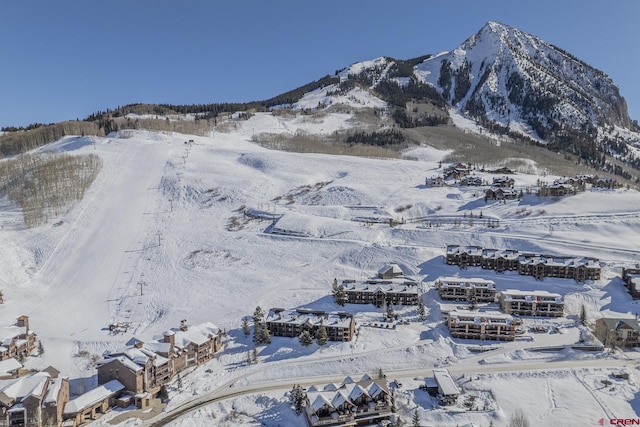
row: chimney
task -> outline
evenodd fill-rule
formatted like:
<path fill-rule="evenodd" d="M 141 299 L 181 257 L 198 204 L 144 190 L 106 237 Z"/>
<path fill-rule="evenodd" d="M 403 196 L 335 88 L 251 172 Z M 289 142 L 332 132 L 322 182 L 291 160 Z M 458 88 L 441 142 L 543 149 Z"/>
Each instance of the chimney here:
<path fill-rule="evenodd" d="M 164 341 L 165 343 L 169 343 L 171 346 L 171 347 L 175 346 L 175 332 L 171 331 L 173 330 L 168 330 L 163 334 L 164 336 Z"/>
<path fill-rule="evenodd" d="M 25 315 L 21 315 L 21 316 L 17 318 L 17 326 L 20 327 L 25 327 L 28 334 L 29 330 L 29 316 Z"/>
<path fill-rule="evenodd" d="M 182 321 L 181 319 L 181 324 L 180 328 L 182 331 L 186 331 L 188 330 L 187 319 L 183 319 Z"/>

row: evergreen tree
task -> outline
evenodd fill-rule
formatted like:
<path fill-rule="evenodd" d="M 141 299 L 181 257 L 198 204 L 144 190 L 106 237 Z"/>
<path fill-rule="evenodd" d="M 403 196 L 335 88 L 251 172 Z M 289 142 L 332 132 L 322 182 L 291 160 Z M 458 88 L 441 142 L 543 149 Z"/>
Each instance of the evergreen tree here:
<path fill-rule="evenodd" d="M 423 321 L 426 319 L 426 312 L 424 304 L 422 301 L 422 299 L 420 299 L 418 303 L 418 320 L 422 322 Z"/>
<path fill-rule="evenodd" d="M 257 306 L 254 312 L 253 317 L 253 321 L 254 325 L 257 323 L 262 323 L 264 320 L 265 314 L 261 307 L 259 306 Z"/>
<path fill-rule="evenodd" d="M 420 427 L 420 417 L 418 412 L 418 408 L 416 406 L 416 410 L 415 408 L 414 413 L 412 419 L 412 427 Z"/>
<path fill-rule="evenodd" d="M 179 374 L 178 373 L 176 380 L 176 386 L 178 390 L 178 391 L 182 392 L 183 388 L 183 383 L 182 376 Z"/>
<path fill-rule="evenodd" d="M 581 308 L 580 317 L 580 321 L 583 326 L 586 326 L 587 321 L 587 317 L 586 308 L 584 304 L 582 304 Z"/>
<path fill-rule="evenodd" d="M 246 358 L 247 365 L 251 365 L 253 363 L 252 356 L 251 352 L 249 351 L 247 351 L 247 360 Z"/>
<path fill-rule="evenodd" d="M 256 348 L 254 347 L 251 354 L 251 361 L 253 364 L 257 364 L 259 362 L 258 357 L 258 352 Z"/>
<path fill-rule="evenodd" d="M 333 283 L 331 286 L 331 295 L 333 295 L 333 301 L 340 306 L 344 306 L 344 305 L 346 301 L 346 293 L 343 286 L 342 285 L 338 283 L 338 279 L 333 279 Z"/>
<path fill-rule="evenodd" d="M 295 405 L 297 393 L 297 389 L 298 385 L 296 384 L 294 384 L 294 385 L 290 391 L 289 396 L 289 402 L 292 407 L 296 406 Z"/>
<path fill-rule="evenodd" d="M 270 344 L 271 342 L 271 337 L 270 332 L 267 327 L 265 322 L 262 325 L 263 334 L 262 338 L 262 342 L 265 344 Z"/>
<path fill-rule="evenodd" d="M 248 321 L 246 317 L 242 319 L 242 330 L 246 338 L 247 337 L 250 335 L 250 326 Z"/>
<path fill-rule="evenodd" d="M 262 343 L 263 343 L 263 328 L 262 323 L 255 323 L 254 326 L 254 330 L 253 341 L 254 345 L 258 345 Z"/>
<path fill-rule="evenodd" d="M 378 371 L 378 379 L 384 379 L 386 376 L 383 371 L 381 367 L 380 367 Z"/>
<path fill-rule="evenodd" d="M 332 294 L 336 303 L 340 306 L 344 306 L 348 300 L 348 297 L 344 286 L 338 283 L 337 279 L 334 279 L 332 286 Z"/>
<path fill-rule="evenodd" d="M 392 321 L 395 315 L 392 303 L 391 302 L 387 300 L 386 303 L 386 316 L 388 321 Z"/>
<path fill-rule="evenodd" d="M 316 341 L 319 346 L 323 346 L 327 343 L 329 338 L 326 329 L 324 325 L 321 325 L 318 329 L 316 333 Z"/>
<path fill-rule="evenodd" d="M 338 294 L 337 303 L 340 306 L 344 306 L 348 301 L 348 296 L 346 291 L 343 285 L 340 285 Z"/>
<path fill-rule="evenodd" d="M 255 310 L 253 316 L 254 328 L 254 332 L 253 341 L 254 345 L 265 344 L 271 343 L 271 337 L 265 321 L 264 322 L 265 315 L 264 311 L 258 306 Z"/>
<path fill-rule="evenodd" d="M 300 335 L 299 337 L 299 341 L 304 347 L 311 345 L 313 342 L 313 338 L 308 330 L 304 330 Z"/>
<path fill-rule="evenodd" d="M 38 345 L 38 350 L 39 356 L 40 356 L 44 355 L 45 351 L 44 347 L 41 340 L 40 342 L 39 340 Z"/>
<path fill-rule="evenodd" d="M 305 394 L 300 385 L 295 384 L 292 389 L 289 396 L 289 401 L 295 412 L 298 416 L 301 413 L 304 407 L 305 398 Z"/>

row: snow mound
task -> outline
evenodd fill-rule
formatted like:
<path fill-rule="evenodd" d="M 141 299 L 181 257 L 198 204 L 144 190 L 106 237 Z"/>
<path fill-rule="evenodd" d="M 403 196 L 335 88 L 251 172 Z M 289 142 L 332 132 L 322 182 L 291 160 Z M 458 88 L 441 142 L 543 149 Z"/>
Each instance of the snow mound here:
<path fill-rule="evenodd" d="M 196 270 L 208 270 L 216 267 L 233 265 L 232 264 L 239 260 L 238 258 L 233 256 L 231 252 L 215 248 L 211 248 L 209 249 L 198 249 L 191 252 L 186 256 L 184 258 L 182 263 L 185 268 Z"/>
<path fill-rule="evenodd" d="M 344 186 L 332 186 L 317 192 L 308 193 L 298 197 L 297 200 L 300 204 L 329 206 L 334 205 L 344 206 L 362 204 L 371 204 L 372 202 L 367 195 L 355 189 Z"/>
<path fill-rule="evenodd" d="M 257 170 L 261 172 L 266 173 L 273 170 L 275 167 L 274 163 L 266 157 L 256 153 L 249 153 L 245 154 L 242 154 L 237 161 L 241 164 Z"/>

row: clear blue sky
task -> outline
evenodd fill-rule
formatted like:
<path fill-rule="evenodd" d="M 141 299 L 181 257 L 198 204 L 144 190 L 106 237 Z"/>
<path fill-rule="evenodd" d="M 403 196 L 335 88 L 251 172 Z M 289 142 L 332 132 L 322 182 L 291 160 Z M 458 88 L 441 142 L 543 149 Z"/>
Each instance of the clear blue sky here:
<path fill-rule="evenodd" d="M 85 117 L 93 112 L 137 102 L 181 104 L 248 101 L 268 98 L 297 87 L 356 62 L 383 56 L 405 59 L 453 49 L 491 20 L 514 26 L 560 47 L 609 75 L 617 85 L 627 101 L 632 119 L 640 119 L 640 0 L 538 0 L 534 1 L 488 0 L 421 1 L 337 0 L 310 1 L 298 0 L 243 1 L 167 0 L 0 0 L 0 126 L 22 126 L 36 122 L 54 122 Z"/>

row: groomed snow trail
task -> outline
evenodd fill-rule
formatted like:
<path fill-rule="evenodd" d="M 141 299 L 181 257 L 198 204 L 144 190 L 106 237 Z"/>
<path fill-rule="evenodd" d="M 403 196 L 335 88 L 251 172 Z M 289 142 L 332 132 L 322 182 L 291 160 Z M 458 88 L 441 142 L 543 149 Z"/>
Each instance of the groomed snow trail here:
<path fill-rule="evenodd" d="M 42 336 L 63 338 L 82 339 L 83 332 L 101 330 L 107 327 L 123 299 L 132 298 L 139 289 L 135 268 L 144 248 L 152 244 L 157 231 L 149 229 L 153 223 L 146 214 L 153 208 L 157 195 L 157 191 L 170 149 L 168 141 L 142 141 L 136 138 L 120 140 L 115 145 L 102 148 L 111 151 L 119 151 L 115 161 L 107 162 L 101 174 L 108 174 L 106 179 L 99 179 L 87 198 L 83 202 L 82 211 L 67 234 L 30 283 L 23 287 L 33 301 L 33 312 L 39 314 L 31 326 Z M 75 233 L 75 229 L 82 229 L 82 233 Z"/>

